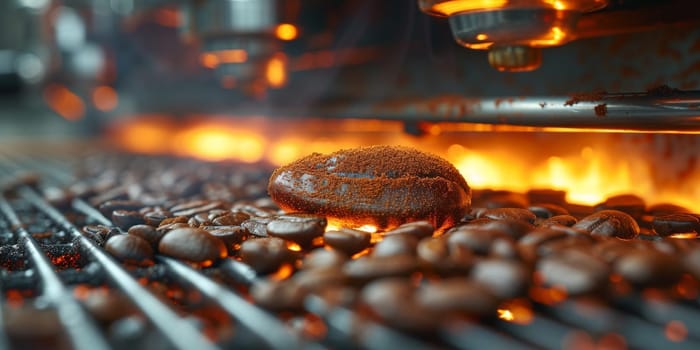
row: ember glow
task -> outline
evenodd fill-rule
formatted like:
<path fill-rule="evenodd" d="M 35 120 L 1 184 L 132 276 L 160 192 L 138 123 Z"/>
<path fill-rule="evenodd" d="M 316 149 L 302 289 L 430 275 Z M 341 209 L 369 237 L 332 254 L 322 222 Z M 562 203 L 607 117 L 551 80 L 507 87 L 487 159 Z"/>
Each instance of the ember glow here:
<path fill-rule="evenodd" d="M 524 299 L 515 299 L 504 302 L 497 310 L 497 316 L 502 320 L 522 325 L 526 325 L 532 322 L 534 317 L 534 314 L 532 310 L 532 306 L 528 300 Z"/>
<path fill-rule="evenodd" d="M 277 167 L 314 152 L 328 153 L 347 148 L 379 144 L 410 146 L 442 156 L 454 164 L 474 189 L 506 190 L 524 193 L 531 189 L 545 188 L 566 191 L 569 203 L 594 205 L 613 195 L 634 194 L 644 198 L 648 204 L 671 203 L 685 207 L 694 212 L 700 212 L 700 185 L 700 173 L 691 150 L 696 144 L 684 145 L 686 135 L 646 135 L 642 134 L 565 132 L 509 131 L 508 126 L 488 126 L 468 124 L 440 125 L 431 125 L 425 128 L 426 135 L 417 137 L 405 133 L 401 122 L 372 120 L 299 120 L 279 118 L 241 117 L 202 118 L 179 120 L 162 116 L 140 116 L 113 127 L 110 134 L 117 145 L 134 152 L 153 154 L 172 154 L 199 158 L 211 161 L 232 160 L 250 163 L 266 163 Z"/>

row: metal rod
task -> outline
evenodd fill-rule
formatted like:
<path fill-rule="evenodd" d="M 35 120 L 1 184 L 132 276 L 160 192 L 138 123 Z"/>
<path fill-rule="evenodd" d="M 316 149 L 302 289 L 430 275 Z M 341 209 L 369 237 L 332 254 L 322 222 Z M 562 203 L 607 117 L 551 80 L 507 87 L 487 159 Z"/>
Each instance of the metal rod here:
<path fill-rule="evenodd" d="M 456 348 L 466 350 L 477 350 L 490 348 L 495 349 L 524 350 L 530 350 L 535 348 L 520 341 L 479 324 L 462 321 L 455 321 L 446 328 L 442 330 L 441 335 L 448 343 Z"/>
<path fill-rule="evenodd" d="M 295 349 L 304 347 L 300 339 L 287 330 L 282 323 L 264 311 L 246 301 L 244 298 L 222 287 L 218 284 L 190 267 L 173 259 L 163 256 L 157 256 L 157 260 L 163 263 L 172 274 L 190 284 L 220 306 L 231 316 L 239 321 L 269 346 L 276 349 Z M 89 216 L 103 225 L 114 227 L 113 223 L 100 212 L 81 199 L 77 199 L 72 202 L 75 209 Z"/>
<path fill-rule="evenodd" d="M 77 301 L 62 283 L 54 271 L 53 265 L 48 260 L 33 237 L 29 234 L 4 196 L 0 195 L 0 210 L 17 233 L 20 240 L 22 240 L 32 262 L 36 269 L 43 283 L 43 289 L 42 294 L 56 307 L 58 314 L 70 337 L 72 344 L 76 349 L 87 350 L 109 349 L 110 347 L 91 319 Z"/>
<path fill-rule="evenodd" d="M 450 96 L 366 105 L 344 105 L 326 109 L 325 113 L 336 117 L 386 119 L 419 122 L 458 122 L 496 124 L 543 127 L 597 128 L 648 131 L 700 131 L 700 91 L 674 91 L 665 96 L 658 96 L 653 93 L 644 93 L 592 94 L 578 98 L 574 96 L 486 97 L 479 98 L 456 96 Z"/>
<path fill-rule="evenodd" d="M 20 195 L 48 216 L 55 222 L 74 236 L 79 239 L 80 243 L 90 256 L 99 263 L 112 281 L 117 286 L 140 308 L 153 324 L 165 337 L 175 347 L 182 350 L 197 349 L 214 350 L 218 347 L 206 340 L 194 326 L 193 324 L 179 317 L 176 313 L 145 289 L 109 255 L 91 241 L 82 235 L 78 229 L 55 208 L 45 201 L 31 188 L 25 186 L 18 189 Z"/>

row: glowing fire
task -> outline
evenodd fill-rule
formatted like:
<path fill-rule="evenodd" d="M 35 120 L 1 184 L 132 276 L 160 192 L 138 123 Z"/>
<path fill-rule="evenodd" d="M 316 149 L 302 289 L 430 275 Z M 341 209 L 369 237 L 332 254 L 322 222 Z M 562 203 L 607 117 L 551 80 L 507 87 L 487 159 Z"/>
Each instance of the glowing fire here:
<path fill-rule="evenodd" d="M 548 137 L 555 137 L 559 145 L 537 144 L 538 140 L 532 133 L 503 133 L 496 137 L 485 131 L 502 130 L 478 125 L 459 126 L 458 132 L 446 131 L 446 126 L 432 125 L 426 129 L 427 136 L 420 139 L 405 133 L 402 122 L 370 120 L 317 120 L 305 121 L 250 117 L 175 120 L 166 116 L 140 116 L 113 128 L 111 135 L 118 145 L 131 151 L 152 154 L 172 154 L 199 158 L 212 161 L 233 160 L 250 163 L 262 162 L 278 166 L 313 152 L 328 153 L 341 149 L 374 144 L 387 144 L 413 146 L 441 156 L 452 162 L 474 189 L 508 190 L 523 193 L 535 187 L 566 191 L 569 203 L 594 205 L 613 195 L 632 193 L 644 198 L 649 205 L 666 202 L 683 206 L 694 212 L 700 212 L 700 204 L 695 199 L 700 197 L 700 173 L 691 166 L 674 174 L 682 173 L 682 178 L 672 177 L 650 162 L 648 149 L 625 148 L 611 151 L 621 134 L 548 133 Z M 374 232 L 372 227 L 360 227 L 363 231 Z M 666 162 L 665 158 L 658 158 L 656 163 Z"/>
<path fill-rule="evenodd" d="M 530 302 L 525 299 L 514 299 L 505 302 L 498 307 L 497 312 L 497 316 L 502 320 L 522 325 L 527 325 L 533 321 L 534 315 Z"/>

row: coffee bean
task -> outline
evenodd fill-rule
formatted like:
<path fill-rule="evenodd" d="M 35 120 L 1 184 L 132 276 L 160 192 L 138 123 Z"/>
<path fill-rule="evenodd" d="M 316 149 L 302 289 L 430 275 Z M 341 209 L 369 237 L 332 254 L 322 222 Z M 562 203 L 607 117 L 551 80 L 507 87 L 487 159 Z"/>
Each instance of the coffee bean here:
<path fill-rule="evenodd" d="M 379 257 L 402 255 L 415 255 L 418 243 L 418 239 L 414 236 L 410 235 L 392 235 L 384 238 L 383 240 L 376 244 L 372 252 L 372 256 Z"/>
<path fill-rule="evenodd" d="M 520 296 L 527 292 L 530 283 L 531 271 L 522 263 L 511 260 L 507 260 L 495 258 L 479 259 L 474 265 L 471 271 L 470 276 L 473 280 L 478 282 L 490 289 L 493 294 L 502 299 L 508 299 Z"/>
<path fill-rule="evenodd" d="M 267 233 L 272 236 L 295 242 L 304 247 L 309 247 L 314 239 L 323 235 L 327 223 L 325 218 L 313 215 L 305 214 L 286 214 L 278 217 L 267 224 Z"/>
<path fill-rule="evenodd" d="M 367 257 L 349 261 L 343 266 L 344 273 L 353 281 L 359 283 L 365 283 L 374 279 L 389 277 L 407 277 L 418 269 L 418 262 L 415 257 L 408 255 L 398 255 L 395 256 Z"/>
<path fill-rule="evenodd" d="M 175 223 L 187 223 L 189 219 L 188 217 L 184 216 L 175 216 L 177 217 L 172 217 L 162 220 L 159 226 L 163 226 Z"/>
<path fill-rule="evenodd" d="M 577 219 L 570 215 L 557 215 L 549 218 L 541 222 L 538 226 L 541 227 L 548 227 L 556 225 L 570 227 L 577 223 Z"/>
<path fill-rule="evenodd" d="M 316 248 L 304 257 L 301 264 L 301 269 L 309 269 L 322 268 L 336 266 L 341 266 L 349 259 L 347 255 L 335 249 Z"/>
<path fill-rule="evenodd" d="M 550 228 L 539 228 L 522 237 L 518 242 L 518 246 L 522 257 L 528 261 L 534 261 L 539 255 L 539 249 L 544 244 L 552 241 L 564 239 L 570 236 L 568 233 L 560 230 L 554 230 Z"/>
<path fill-rule="evenodd" d="M 292 263 L 296 258 L 296 254 L 291 251 L 287 248 L 287 242 L 282 239 L 274 237 L 250 239 L 243 242 L 239 250 L 239 256 L 243 262 L 251 266 L 257 272 L 263 274 L 270 273 L 278 270 L 281 265 L 285 263 Z"/>
<path fill-rule="evenodd" d="M 330 287 L 343 285 L 347 281 L 347 277 L 343 273 L 342 268 L 338 266 L 331 266 L 331 267 L 308 269 L 299 272 L 293 275 L 291 279 L 298 285 L 306 291 L 315 292 Z"/>
<path fill-rule="evenodd" d="M 653 221 L 652 221 L 654 232 L 661 236 L 668 236 L 677 233 L 691 233 L 700 231 L 700 220 L 695 216 L 688 214 L 677 213 L 654 217 Z"/>
<path fill-rule="evenodd" d="M 643 251 L 635 250 L 622 255 L 615 262 L 614 267 L 614 271 L 633 284 L 638 286 L 653 287 L 666 287 L 671 285 L 679 280 L 683 272 L 683 265 L 679 256 L 669 255 L 651 250 Z"/>
<path fill-rule="evenodd" d="M 141 214 L 137 211 L 115 210 L 112 214 L 112 220 L 114 224 L 124 230 L 128 230 L 132 226 L 142 224 L 146 223 L 145 222 Z"/>
<path fill-rule="evenodd" d="M 98 209 L 104 216 L 108 217 L 112 216 L 112 213 L 117 210 L 134 211 L 139 211 L 144 206 L 141 202 L 130 200 L 111 200 L 101 204 Z"/>
<path fill-rule="evenodd" d="M 482 207 L 490 209 L 497 208 L 527 208 L 529 203 L 527 198 L 524 194 L 509 191 L 497 190 L 485 190 L 474 191 L 475 201 L 474 206 Z"/>
<path fill-rule="evenodd" d="M 448 244 L 452 246 L 460 246 L 468 249 L 479 255 L 490 255 L 494 241 L 498 239 L 510 239 L 510 236 L 500 231 L 495 231 L 485 230 L 481 227 L 475 229 L 475 228 L 464 226 L 449 232 L 446 236 Z"/>
<path fill-rule="evenodd" d="M 649 207 L 647 211 L 650 215 L 657 216 L 661 216 L 670 214 L 683 213 L 691 213 L 687 208 L 673 204 L 667 203 L 662 203 L 660 204 L 656 204 Z"/>
<path fill-rule="evenodd" d="M 489 315 L 494 313 L 499 302 L 498 298 L 487 288 L 480 283 L 463 278 L 455 278 L 441 280 L 421 286 L 416 293 L 416 298 L 419 304 L 424 306 L 432 311 L 447 315 L 456 313 L 470 315 Z"/>
<path fill-rule="evenodd" d="M 227 249 L 223 242 L 210 234 L 205 230 L 194 228 L 177 228 L 166 233 L 161 239 L 158 246 L 159 253 L 191 262 L 207 265 L 219 259 L 227 257 Z"/>
<path fill-rule="evenodd" d="M 241 227 L 245 228 L 249 232 L 254 235 L 260 237 L 268 237 L 267 224 L 273 221 L 273 218 L 267 217 L 251 217 L 251 218 L 241 223 Z"/>
<path fill-rule="evenodd" d="M 159 242 L 165 232 L 163 231 L 157 231 L 153 226 L 147 225 L 135 225 L 130 227 L 128 231 L 128 235 L 135 235 L 140 237 L 147 241 L 155 251 L 156 250 Z"/>
<path fill-rule="evenodd" d="M 526 209 L 514 208 L 495 208 L 493 209 L 489 209 L 480 214 L 477 218 L 485 217 L 496 220 L 505 220 L 524 221 L 533 224 L 536 218 L 535 214 Z"/>
<path fill-rule="evenodd" d="M 328 231 L 323 234 L 324 243 L 329 246 L 343 252 L 348 255 L 351 256 L 369 247 L 371 239 L 371 234 L 363 231 L 343 228 L 339 230 Z"/>
<path fill-rule="evenodd" d="M 290 280 L 284 280 L 282 281 L 262 281 L 254 283 L 250 290 L 250 295 L 257 305 L 272 311 L 298 311 L 302 309 L 304 299 L 308 293 L 296 283 Z"/>
<path fill-rule="evenodd" d="M 576 223 L 573 227 L 587 231 L 594 235 L 616 237 L 624 239 L 631 239 L 636 237 L 639 233 L 640 229 L 636 221 L 628 214 L 615 210 L 602 210 L 588 216 Z"/>
<path fill-rule="evenodd" d="M 135 235 L 117 235 L 110 238 L 105 244 L 105 249 L 113 256 L 122 262 L 129 264 L 140 266 L 149 266 L 153 264 L 154 255 L 151 246 L 147 241 L 140 237 Z"/>
<path fill-rule="evenodd" d="M 188 220 L 188 225 L 192 227 L 206 226 L 211 224 L 211 223 L 208 219 L 208 213 L 204 212 L 203 213 L 199 213 L 195 215 Z"/>
<path fill-rule="evenodd" d="M 162 211 L 157 211 L 153 210 L 155 211 L 150 211 L 143 214 L 143 219 L 144 217 L 145 224 L 150 225 L 156 227 L 160 226 L 162 222 L 170 217 L 172 215 L 168 212 Z"/>
<path fill-rule="evenodd" d="M 213 236 L 221 240 L 228 249 L 229 255 L 234 253 L 234 247 L 238 244 L 242 243 L 248 236 L 248 232 L 243 228 L 239 226 L 203 226 L 205 227 L 200 227 L 208 232 Z"/>
<path fill-rule="evenodd" d="M 487 231 L 503 233 L 507 235 L 516 240 L 520 238 L 535 228 L 535 226 L 528 222 L 523 221 L 509 220 L 494 220 L 484 223 L 480 226 L 483 230 L 487 230 Z"/>
<path fill-rule="evenodd" d="M 436 237 L 438 238 L 427 237 L 420 241 L 417 247 L 417 253 L 420 260 L 428 265 L 429 269 L 437 272 L 443 274 L 464 273 L 468 271 L 474 260 L 473 255 L 469 249 L 459 245 L 454 244 L 450 245 L 444 237 Z"/>
<path fill-rule="evenodd" d="M 569 295 L 574 296 L 602 291 L 607 284 L 610 269 L 606 263 L 589 253 L 585 253 L 578 249 L 570 249 L 565 251 L 563 250 L 557 254 L 552 254 L 541 259 L 537 264 L 536 272 L 540 278 L 541 283 L 546 287 L 562 288 Z"/>
<path fill-rule="evenodd" d="M 398 227 L 384 233 L 384 236 L 399 235 L 410 235 L 414 236 L 419 240 L 423 238 L 432 236 L 435 230 L 434 226 L 430 222 L 426 221 L 418 221 L 414 222 L 411 222 L 401 225 Z"/>
<path fill-rule="evenodd" d="M 607 210 L 615 210 L 624 212 L 635 218 L 640 218 L 644 214 L 646 205 L 644 201 L 641 197 L 631 194 L 625 194 L 623 195 L 619 195 L 608 198 L 605 202 L 598 204 L 595 208 L 596 211 Z"/>
<path fill-rule="evenodd" d="M 398 329 L 412 332 L 413 334 L 428 333 L 434 330 L 439 324 L 437 319 L 432 311 L 421 304 L 414 301 L 415 289 L 409 280 L 397 278 L 386 278 L 371 283 L 364 288 L 361 293 L 361 301 L 368 306 L 374 314 L 384 322 Z"/>
<path fill-rule="evenodd" d="M 90 314 L 99 322 L 105 326 L 117 320 L 136 314 L 137 310 L 127 297 L 123 294 L 113 290 L 98 289 L 96 290 L 91 290 L 89 294 L 82 303 Z"/>
<path fill-rule="evenodd" d="M 275 170 L 270 179 L 268 190 L 271 197 L 281 208 L 291 212 L 298 211 L 325 216 L 348 227 L 357 227 L 367 224 L 373 225 L 380 230 L 388 230 L 409 221 L 424 220 L 443 230 L 457 223 L 468 210 L 471 202 L 471 191 L 466 182 L 454 166 L 441 158 L 409 148 L 385 146 L 374 146 L 362 148 L 343 150 L 327 155 L 315 153 Z"/>
<path fill-rule="evenodd" d="M 560 206 L 555 204 L 544 203 L 540 203 L 529 207 L 528 210 L 535 214 L 539 218 L 548 219 L 554 216 L 563 215 L 569 215 L 569 211 Z"/>
<path fill-rule="evenodd" d="M 182 206 L 176 206 L 170 209 L 175 216 L 185 216 L 189 217 L 201 213 L 206 213 L 211 210 L 216 209 L 223 209 L 223 203 L 219 201 L 213 201 L 211 202 L 204 202 L 202 205 L 194 207 L 190 207 L 183 209 L 179 209 L 184 207 Z"/>
<path fill-rule="evenodd" d="M 230 213 L 225 215 L 219 216 L 212 220 L 213 225 L 228 226 L 237 226 L 242 224 L 242 223 L 250 218 L 250 215 L 240 212 Z"/>
<path fill-rule="evenodd" d="M 277 214 L 275 210 L 272 210 L 260 208 L 253 205 L 242 203 L 237 203 L 232 207 L 231 211 L 235 213 L 243 213 L 251 216 L 252 217 L 258 217 L 262 218 L 275 216 Z"/>
<path fill-rule="evenodd" d="M 683 263 L 685 268 L 691 275 L 697 279 L 700 279 L 700 246 L 697 245 L 687 251 L 683 256 Z"/>

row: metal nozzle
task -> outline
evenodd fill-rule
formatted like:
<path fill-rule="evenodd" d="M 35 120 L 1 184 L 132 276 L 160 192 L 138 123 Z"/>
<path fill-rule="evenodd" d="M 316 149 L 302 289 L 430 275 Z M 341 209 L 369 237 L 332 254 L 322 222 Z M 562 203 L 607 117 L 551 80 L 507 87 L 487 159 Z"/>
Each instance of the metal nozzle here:
<path fill-rule="evenodd" d="M 536 70 L 542 64 L 542 54 L 541 49 L 527 46 L 494 46 L 496 47 L 491 47 L 488 53 L 488 61 L 491 66 L 501 72 L 524 72 Z"/>

